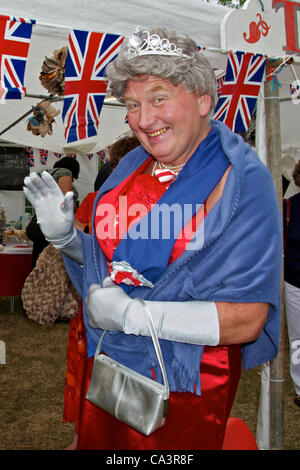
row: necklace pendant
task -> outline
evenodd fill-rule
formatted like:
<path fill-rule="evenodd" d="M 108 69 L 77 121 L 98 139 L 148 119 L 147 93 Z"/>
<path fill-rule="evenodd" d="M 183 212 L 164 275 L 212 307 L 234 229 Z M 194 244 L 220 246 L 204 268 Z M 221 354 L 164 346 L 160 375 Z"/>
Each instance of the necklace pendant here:
<path fill-rule="evenodd" d="M 157 176 L 158 180 L 162 183 L 168 182 L 172 182 L 176 179 L 177 175 L 177 173 L 168 169 L 161 169 L 159 168 L 154 171 L 155 176 Z"/>
<path fill-rule="evenodd" d="M 177 165 L 172 165 L 174 166 L 164 164 L 161 162 L 156 160 L 153 167 L 152 172 L 152 176 L 156 176 L 161 183 L 162 183 L 170 182 L 170 184 L 174 181 L 178 175 L 185 164 Z"/>

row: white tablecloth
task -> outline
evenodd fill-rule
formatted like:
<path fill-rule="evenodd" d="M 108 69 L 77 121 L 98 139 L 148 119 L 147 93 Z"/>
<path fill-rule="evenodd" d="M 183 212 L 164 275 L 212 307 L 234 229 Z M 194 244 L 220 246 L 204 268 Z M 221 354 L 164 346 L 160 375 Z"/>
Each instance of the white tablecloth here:
<path fill-rule="evenodd" d="M 14 254 L 12 255 L 21 254 L 31 254 L 32 252 L 32 245 L 23 245 L 19 244 L 21 245 L 3 245 L 4 250 L 0 250 L 0 255 L 3 254 Z"/>

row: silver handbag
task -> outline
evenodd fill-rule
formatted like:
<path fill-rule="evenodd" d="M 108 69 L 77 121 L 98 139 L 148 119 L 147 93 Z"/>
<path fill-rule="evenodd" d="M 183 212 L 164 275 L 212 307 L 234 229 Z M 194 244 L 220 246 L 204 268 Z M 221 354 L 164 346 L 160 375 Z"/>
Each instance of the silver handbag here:
<path fill-rule="evenodd" d="M 95 354 L 90 385 L 86 397 L 91 402 L 144 435 L 148 436 L 158 429 L 164 426 L 168 412 L 169 398 L 169 386 L 162 355 L 153 320 L 150 311 L 142 299 L 136 299 L 134 300 L 142 302 L 145 308 L 147 320 L 156 353 L 163 377 L 164 385 L 160 384 L 125 366 L 107 356 L 100 353 L 105 331 L 103 333 L 98 344 Z"/>

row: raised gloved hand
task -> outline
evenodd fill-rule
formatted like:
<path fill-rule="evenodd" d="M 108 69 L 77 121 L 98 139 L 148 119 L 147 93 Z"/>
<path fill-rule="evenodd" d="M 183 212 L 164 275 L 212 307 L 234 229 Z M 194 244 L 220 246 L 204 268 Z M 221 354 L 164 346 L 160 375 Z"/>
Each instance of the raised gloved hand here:
<path fill-rule="evenodd" d="M 35 209 L 37 220 L 45 237 L 54 247 L 59 249 L 70 243 L 76 236 L 76 231 L 73 227 L 74 211 L 73 192 L 68 192 L 64 195 L 55 181 L 49 173 L 44 171 L 41 178 L 34 172 L 24 179 L 24 183 L 25 187 L 23 189 L 25 197 L 28 199 Z"/>
<path fill-rule="evenodd" d="M 218 314 L 215 302 L 195 301 L 177 302 L 149 301 L 140 302 L 130 298 L 126 293 L 109 278 L 105 278 L 102 287 L 97 283 L 90 286 L 86 300 L 86 307 L 89 323 L 92 327 L 116 331 L 122 331 L 127 334 L 146 336 L 150 335 L 144 304 L 148 307 L 151 312 L 158 338 L 193 344 L 214 346 L 218 344 L 220 336 Z"/>

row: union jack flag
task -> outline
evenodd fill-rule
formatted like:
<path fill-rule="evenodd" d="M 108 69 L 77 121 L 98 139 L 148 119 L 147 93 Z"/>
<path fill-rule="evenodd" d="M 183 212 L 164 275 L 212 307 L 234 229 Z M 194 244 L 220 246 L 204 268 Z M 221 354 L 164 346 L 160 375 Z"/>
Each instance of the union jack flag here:
<path fill-rule="evenodd" d="M 247 130 L 255 107 L 263 76 L 265 67 L 265 57 L 261 55 L 256 55 L 249 53 L 239 52 L 234 53 L 229 51 L 226 73 L 221 92 L 215 110 L 214 119 L 222 121 L 227 124 L 229 128 L 235 132 L 243 132 Z"/>
<path fill-rule="evenodd" d="M 105 97 L 108 81 L 104 76 L 105 68 L 117 55 L 124 37 L 116 35 L 76 30 L 72 30 L 69 36 L 68 53 L 65 68 L 65 94 L 62 115 L 65 128 L 65 138 L 68 143 L 96 135 L 99 123 L 99 118 L 102 106 Z"/>
<path fill-rule="evenodd" d="M 33 148 L 31 147 L 26 147 L 26 151 L 28 155 L 29 159 L 29 165 L 30 167 L 34 167 L 35 166 L 34 157 Z"/>
<path fill-rule="evenodd" d="M 21 99 L 26 91 L 24 84 L 25 69 L 30 43 L 32 31 L 32 26 L 36 21 L 23 18 L 19 18 L 2 15 L 0 15 L 0 90 L 1 100 L 5 99 Z"/>
<path fill-rule="evenodd" d="M 41 165 L 45 165 L 47 164 L 48 154 L 48 150 L 42 149 L 39 150 L 40 154 L 40 161 Z"/>

